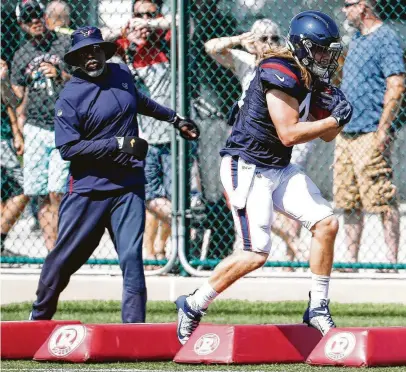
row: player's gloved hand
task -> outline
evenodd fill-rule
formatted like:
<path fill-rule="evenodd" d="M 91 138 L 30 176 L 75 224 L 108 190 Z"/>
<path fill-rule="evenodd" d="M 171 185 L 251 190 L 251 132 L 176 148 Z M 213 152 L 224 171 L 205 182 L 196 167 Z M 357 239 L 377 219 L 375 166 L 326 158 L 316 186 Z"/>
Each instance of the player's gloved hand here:
<path fill-rule="evenodd" d="M 141 138 L 134 136 L 126 136 L 124 137 L 115 137 L 118 143 L 118 147 L 119 151 L 125 153 L 129 154 L 133 156 L 138 160 L 145 160 L 148 150 L 148 142 Z"/>
<path fill-rule="evenodd" d="M 200 135 L 200 131 L 197 125 L 194 121 L 189 118 L 184 118 L 178 115 L 177 115 L 173 121 L 171 122 L 177 130 L 179 130 L 181 137 L 185 139 L 186 140 L 196 140 L 198 139 Z"/>
<path fill-rule="evenodd" d="M 335 118 L 339 127 L 341 127 L 347 124 L 351 119 L 353 112 L 353 108 L 351 104 L 346 100 L 343 100 L 334 108 L 331 114 L 331 116 Z"/>
<path fill-rule="evenodd" d="M 314 86 L 312 94 L 312 100 L 318 107 L 326 110 L 332 112 L 333 110 L 341 101 L 346 100 L 344 93 L 338 88 L 330 84 L 320 82 Z"/>

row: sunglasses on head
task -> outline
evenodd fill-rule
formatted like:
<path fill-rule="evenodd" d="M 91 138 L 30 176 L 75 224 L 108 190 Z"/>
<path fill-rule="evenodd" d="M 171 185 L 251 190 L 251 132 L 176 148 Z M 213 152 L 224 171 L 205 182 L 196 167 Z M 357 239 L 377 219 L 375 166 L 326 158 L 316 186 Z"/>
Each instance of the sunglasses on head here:
<path fill-rule="evenodd" d="M 156 18 L 159 14 L 159 12 L 157 11 L 153 12 L 143 12 L 133 13 L 133 17 L 136 18 L 144 18 L 145 15 L 148 18 Z"/>
<path fill-rule="evenodd" d="M 343 7 L 346 8 L 348 8 L 355 5 L 359 4 L 361 0 L 358 1 L 350 3 L 344 3 Z"/>

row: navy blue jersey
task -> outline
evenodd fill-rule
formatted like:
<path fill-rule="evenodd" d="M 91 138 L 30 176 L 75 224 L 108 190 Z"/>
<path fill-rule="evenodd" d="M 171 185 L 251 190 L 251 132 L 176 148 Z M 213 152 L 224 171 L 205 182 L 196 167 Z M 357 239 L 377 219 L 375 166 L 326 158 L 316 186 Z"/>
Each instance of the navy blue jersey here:
<path fill-rule="evenodd" d="M 130 155 L 119 152 L 116 137 L 131 136 L 138 136 L 137 113 L 155 117 L 160 120 L 172 120 L 176 114 L 173 110 L 166 109 L 136 90 L 132 77 L 126 65 L 109 63 L 107 67 L 107 73 L 99 78 L 94 79 L 90 78 L 78 69 L 63 89 L 55 106 L 55 134 L 56 146 L 60 151 L 63 158 L 71 161 L 68 185 L 70 192 L 85 193 L 92 191 L 107 191 L 125 188 L 145 183 L 143 163 Z"/>
<path fill-rule="evenodd" d="M 258 166 L 267 168 L 274 167 L 284 167 L 288 165 L 291 157 L 292 147 L 284 146 L 278 136 L 267 107 L 266 96 L 267 91 L 274 89 L 282 90 L 299 101 L 300 109 L 300 121 L 306 121 L 310 107 L 310 92 L 305 86 L 302 80 L 300 71 L 296 66 L 285 59 L 277 58 L 268 58 L 261 62 L 257 68 L 249 86 L 239 103 L 239 109 L 234 121 L 232 132 L 227 141 L 225 148 L 220 151 L 221 156 L 227 155 L 238 156 L 249 162 Z"/>

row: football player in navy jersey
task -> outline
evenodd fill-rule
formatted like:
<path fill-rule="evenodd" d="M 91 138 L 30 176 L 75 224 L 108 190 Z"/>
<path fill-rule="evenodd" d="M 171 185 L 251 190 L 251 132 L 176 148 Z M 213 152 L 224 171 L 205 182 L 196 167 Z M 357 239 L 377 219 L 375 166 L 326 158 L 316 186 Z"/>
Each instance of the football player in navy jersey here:
<path fill-rule="evenodd" d="M 87 26 L 78 29 L 72 35 L 72 46 L 64 58 L 65 63 L 78 67 L 69 82 L 61 92 L 55 107 L 55 141 L 63 159 L 71 162 L 67 188 L 60 207 L 58 236 L 55 247 L 46 258 L 42 270 L 30 320 L 50 320 L 56 311 L 59 295 L 69 283 L 70 276 L 86 262 L 98 245 L 106 229 L 112 238 L 123 274 L 122 319 L 124 323 L 145 322 L 146 290 L 142 258 L 142 244 L 145 222 L 145 188 L 144 161 L 148 148 L 147 142 L 138 137 L 137 113 L 173 124 L 183 138 L 193 141 L 199 137 L 199 130 L 195 123 L 189 119 L 181 118 L 172 110 L 157 103 L 144 95 L 135 88 L 132 76 L 127 66 L 123 64 L 105 63 L 116 52 L 116 45 L 103 40 L 100 30 L 95 27 Z"/>
<path fill-rule="evenodd" d="M 322 196 L 319 189 L 301 169 L 290 163 L 292 146 L 319 138 L 330 142 L 351 118 L 352 108 L 340 90 L 326 83 L 331 77 L 338 66 L 337 62 L 342 49 L 338 27 L 331 17 L 319 11 L 305 11 L 292 18 L 286 47 L 270 49 L 264 52 L 236 115 L 231 135 L 222 151 L 221 180 L 230 200 L 235 223 L 244 243 L 242 250 L 236 251 L 218 265 L 209 279 L 191 295 L 179 297 L 176 302 L 178 313 L 178 338 L 181 343 L 185 343 L 196 328 L 209 305 L 215 297 L 240 278 L 265 264 L 271 248 L 270 229 L 274 208 L 299 221 L 312 233 L 310 264 L 312 279 L 309 304 L 302 321 L 319 330 L 324 335 L 335 325 L 329 311 L 328 290 L 338 223 L 331 206 Z M 326 118 L 312 122 L 309 115 L 311 100 L 320 108 L 332 114 Z"/>

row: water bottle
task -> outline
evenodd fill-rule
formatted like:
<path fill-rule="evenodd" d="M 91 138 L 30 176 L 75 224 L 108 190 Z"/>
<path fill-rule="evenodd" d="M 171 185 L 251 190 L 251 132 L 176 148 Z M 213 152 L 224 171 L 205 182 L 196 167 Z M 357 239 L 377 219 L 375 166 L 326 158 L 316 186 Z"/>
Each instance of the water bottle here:
<path fill-rule="evenodd" d="M 47 78 L 45 79 L 46 83 L 46 88 L 48 96 L 53 96 L 55 93 L 54 84 L 51 78 Z"/>

